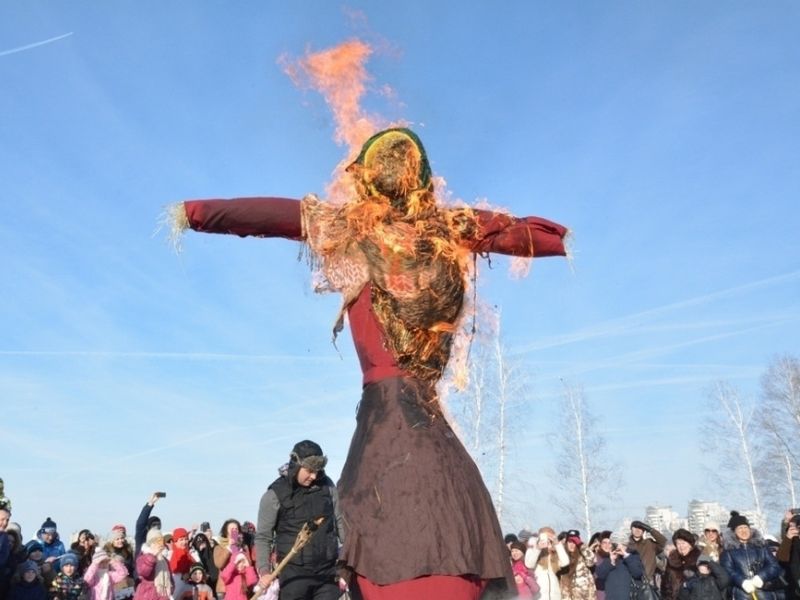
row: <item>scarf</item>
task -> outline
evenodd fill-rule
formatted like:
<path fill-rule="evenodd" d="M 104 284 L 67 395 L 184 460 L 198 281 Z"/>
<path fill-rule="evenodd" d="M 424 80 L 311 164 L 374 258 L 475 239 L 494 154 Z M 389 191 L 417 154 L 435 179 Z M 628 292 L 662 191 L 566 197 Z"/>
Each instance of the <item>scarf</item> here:
<path fill-rule="evenodd" d="M 98 582 L 95 587 L 95 598 L 98 598 L 102 600 L 106 600 L 111 597 L 109 593 L 111 586 L 111 579 L 108 568 L 98 568 L 96 572 L 98 576 Z"/>
<path fill-rule="evenodd" d="M 162 555 L 158 555 L 155 571 L 154 583 L 158 596 L 162 598 L 167 598 L 171 596 L 172 586 L 172 579 L 167 560 Z"/>

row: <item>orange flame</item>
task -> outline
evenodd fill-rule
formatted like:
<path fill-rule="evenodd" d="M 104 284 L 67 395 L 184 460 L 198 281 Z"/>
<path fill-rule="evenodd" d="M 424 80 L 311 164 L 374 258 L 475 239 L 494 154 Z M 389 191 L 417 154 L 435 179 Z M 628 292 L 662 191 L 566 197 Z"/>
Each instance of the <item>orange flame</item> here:
<path fill-rule="evenodd" d="M 283 56 L 278 60 L 297 87 L 314 89 L 322 95 L 332 112 L 335 123 L 334 139 L 337 143 L 348 146 L 348 156 L 334 169 L 333 178 L 326 191 L 328 198 L 336 202 L 342 202 L 354 196 L 352 184 L 344 169 L 354 159 L 364 142 L 385 124 L 378 117 L 365 113 L 360 104 L 370 78 L 365 67 L 366 62 L 373 51 L 370 45 L 360 40 L 354 39 L 325 50 L 314 52 L 308 51 L 304 57 L 296 60 Z"/>
<path fill-rule="evenodd" d="M 345 170 L 355 158 L 366 140 L 376 132 L 392 125 L 385 119 L 369 114 L 362 109 L 361 103 L 371 79 L 366 69 L 366 63 L 374 49 L 367 43 L 356 38 L 328 49 L 315 52 L 308 51 L 300 58 L 280 57 L 278 61 L 295 85 L 301 88 L 314 90 L 321 94 L 332 113 L 335 125 L 334 141 L 348 148 L 348 153 L 333 171 L 331 180 L 326 189 L 327 200 L 340 205 L 361 196 L 355 180 Z M 351 203 L 345 212 L 349 231 L 358 235 L 379 231 L 378 239 L 382 239 L 386 250 L 402 250 L 408 239 L 399 239 L 380 230 L 387 206 L 375 203 Z M 431 331 L 452 331 L 455 335 L 450 367 L 450 376 L 457 389 L 463 389 L 467 383 L 469 345 L 474 333 L 471 326 L 463 317 L 459 324 L 437 323 Z M 465 256 L 458 256 L 458 261 L 464 266 L 465 283 L 475 285 L 467 250 L 454 248 L 440 240 L 435 240 L 435 254 L 447 255 L 462 250 Z M 442 205 L 454 208 L 458 206 L 466 208 L 466 203 L 453 198 L 442 177 L 434 176 L 437 201 Z M 462 316 L 472 320 L 486 311 L 480 306 L 473 306 L 468 292 L 464 299 L 466 304 Z M 530 260 L 512 260 L 512 276 L 524 276 Z M 373 91 L 386 98 L 394 99 L 394 90 L 387 84 Z M 420 211 L 422 207 L 416 205 L 415 198 L 409 198 L 412 212 Z M 324 255 L 335 249 L 324 242 L 320 249 Z M 492 334 L 492 325 L 484 324 L 481 328 L 485 333 Z M 481 203 L 486 208 L 491 208 L 485 200 Z M 449 223 L 450 228 L 456 228 L 456 223 Z"/>

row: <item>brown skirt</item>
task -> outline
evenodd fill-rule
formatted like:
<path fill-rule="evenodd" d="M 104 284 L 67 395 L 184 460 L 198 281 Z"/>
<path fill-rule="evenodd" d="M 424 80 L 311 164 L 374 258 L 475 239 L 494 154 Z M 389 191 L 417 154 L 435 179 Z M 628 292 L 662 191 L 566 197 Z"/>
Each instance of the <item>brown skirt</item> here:
<path fill-rule="evenodd" d="M 390 378 L 365 386 L 357 414 L 357 425 L 338 486 L 341 508 L 348 528 L 341 557 L 347 566 L 376 584 L 385 585 L 428 575 L 471 575 L 515 591 L 509 557 L 491 499 L 477 467 L 439 410 L 433 389 L 421 381 L 410 378 Z"/>

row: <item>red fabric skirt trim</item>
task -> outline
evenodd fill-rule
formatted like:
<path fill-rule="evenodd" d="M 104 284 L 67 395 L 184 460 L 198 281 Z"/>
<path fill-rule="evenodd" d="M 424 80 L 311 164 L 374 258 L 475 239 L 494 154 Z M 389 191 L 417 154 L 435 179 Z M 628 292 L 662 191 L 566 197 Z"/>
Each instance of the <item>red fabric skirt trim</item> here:
<path fill-rule="evenodd" d="M 374 584 L 363 576 L 356 574 L 356 581 L 363 600 L 408 600 L 412 598 L 416 600 L 478 600 L 488 582 L 477 578 L 469 576 L 431 575 L 385 585 Z"/>

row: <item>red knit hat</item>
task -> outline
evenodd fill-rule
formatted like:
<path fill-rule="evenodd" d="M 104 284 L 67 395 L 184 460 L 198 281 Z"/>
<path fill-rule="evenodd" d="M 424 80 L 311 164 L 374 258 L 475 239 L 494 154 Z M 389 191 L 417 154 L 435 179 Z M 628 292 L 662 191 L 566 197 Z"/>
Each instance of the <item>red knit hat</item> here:
<path fill-rule="evenodd" d="M 180 527 L 173 530 L 172 535 L 173 540 L 177 541 L 179 539 L 184 537 L 188 537 L 188 533 L 186 529 Z"/>

